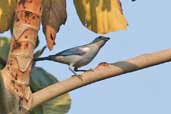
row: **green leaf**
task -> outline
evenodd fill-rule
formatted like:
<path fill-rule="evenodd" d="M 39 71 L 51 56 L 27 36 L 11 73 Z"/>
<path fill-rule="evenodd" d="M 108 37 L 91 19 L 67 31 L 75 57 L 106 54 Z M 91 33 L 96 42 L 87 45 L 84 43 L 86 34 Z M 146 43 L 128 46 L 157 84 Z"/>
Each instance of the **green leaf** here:
<path fill-rule="evenodd" d="M 69 111 L 70 107 L 70 104 L 71 100 L 70 100 L 68 95 L 66 94 L 61 96 L 60 96 L 57 98 L 55 98 L 51 100 L 44 105 L 44 114 L 65 114 Z"/>
<path fill-rule="evenodd" d="M 4 87 L 5 89 L 4 84 L 1 74 L 1 69 L 0 71 L 0 113 L 6 113 L 5 109 L 4 111 L 5 107 L 5 104 L 3 98 L 4 100 Z"/>
<path fill-rule="evenodd" d="M 4 63 L 5 61 L 6 63 L 6 59 L 7 60 L 10 47 L 10 39 L 4 37 L 0 37 L 0 69 L 3 67 Z"/>
<path fill-rule="evenodd" d="M 5 60 L 7 60 L 8 55 L 10 47 L 10 39 L 4 37 L 0 37 L 0 57 Z"/>
<path fill-rule="evenodd" d="M 65 114 L 69 111 L 71 103 L 71 100 L 68 94 L 66 94 L 61 96 L 60 96 L 53 99 L 45 103 L 40 106 L 36 107 L 31 113 L 32 114 Z M 47 72 L 43 69 L 39 67 L 35 67 L 32 69 L 31 78 L 31 88 L 33 92 L 35 92 L 52 84 L 58 82 L 58 80 L 51 74 Z"/>
<path fill-rule="evenodd" d="M 42 105 L 38 107 L 36 107 L 36 108 L 32 110 L 31 114 L 43 114 L 43 109 Z"/>
<path fill-rule="evenodd" d="M 40 42 L 39 37 L 37 35 L 36 46 L 34 47 L 38 47 Z"/>
<path fill-rule="evenodd" d="M 40 49 L 34 53 L 34 58 L 37 58 L 41 56 L 45 50 L 46 48 L 46 46 L 45 46 L 41 49 Z"/>

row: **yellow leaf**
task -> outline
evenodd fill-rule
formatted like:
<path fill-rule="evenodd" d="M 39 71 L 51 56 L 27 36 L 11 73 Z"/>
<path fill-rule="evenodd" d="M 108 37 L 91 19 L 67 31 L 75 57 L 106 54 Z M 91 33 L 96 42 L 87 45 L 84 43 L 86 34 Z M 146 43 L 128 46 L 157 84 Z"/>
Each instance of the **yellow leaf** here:
<path fill-rule="evenodd" d="M 113 32 L 119 30 L 123 30 L 127 28 L 127 21 L 124 16 L 122 11 L 122 7 L 120 1 L 118 0 L 74 0 L 74 5 L 75 3 L 76 10 L 83 25 L 92 31 L 96 32 L 97 33 L 104 34 L 109 32 Z"/>
<path fill-rule="evenodd" d="M 15 9 L 17 1 L 18 0 L 0 0 L 0 33 L 6 31 L 11 27 L 13 20 Z"/>

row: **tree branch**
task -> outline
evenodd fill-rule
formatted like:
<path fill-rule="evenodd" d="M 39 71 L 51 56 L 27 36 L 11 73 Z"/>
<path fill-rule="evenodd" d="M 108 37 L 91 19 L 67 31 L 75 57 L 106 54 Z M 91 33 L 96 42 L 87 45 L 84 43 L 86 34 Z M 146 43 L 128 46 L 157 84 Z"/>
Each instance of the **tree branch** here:
<path fill-rule="evenodd" d="M 84 80 L 81 80 L 77 77 L 72 77 L 66 80 L 56 83 L 45 88 L 37 92 L 33 93 L 33 101 L 32 108 L 33 108 L 57 96 L 59 96 L 70 91 L 78 88 L 92 83 L 95 82 L 120 75 L 123 74 L 139 70 L 152 66 L 160 64 L 171 61 L 171 49 L 167 49 L 162 51 L 156 52 L 149 54 L 144 54 L 124 61 L 120 61 L 115 63 L 107 64 L 109 63 L 102 63 L 97 66 L 93 71 L 89 71 L 81 74 L 81 78 Z"/>

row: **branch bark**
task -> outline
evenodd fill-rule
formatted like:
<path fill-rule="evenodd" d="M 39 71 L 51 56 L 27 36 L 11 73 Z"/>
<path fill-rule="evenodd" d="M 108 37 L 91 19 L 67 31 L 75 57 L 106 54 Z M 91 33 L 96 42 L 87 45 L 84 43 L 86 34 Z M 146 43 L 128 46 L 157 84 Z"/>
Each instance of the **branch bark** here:
<path fill-rule="evenodd" d="M 109 64 L 110 63 L 100 63 L 93 71 L 89 71 L 81 74 L 81 78 L 84 80 L 80 80 L 80 78 L 76 77 L 72 77 L 66 80 L 56 83 L 45 88 L 37 92 L 33 93 L 33 103 L 31 108 L 33 108 L 53 98 L 61 95 L 68 92 L 83 86 L 85 86 L 94 82 L 95 82 L 120 75 L 123 74 L 139 70 L 156 65 L 171 61 L 171 49 L 167 49 L 162 51 L 152 53 L 150 54 L 144 54 L 127 60 Z"/>

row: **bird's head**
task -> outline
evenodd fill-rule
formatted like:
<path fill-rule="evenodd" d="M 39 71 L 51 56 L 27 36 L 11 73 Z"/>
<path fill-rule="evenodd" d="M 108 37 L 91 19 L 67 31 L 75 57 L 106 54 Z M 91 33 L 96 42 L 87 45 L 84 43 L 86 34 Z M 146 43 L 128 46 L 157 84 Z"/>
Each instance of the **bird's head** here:
<path fill-rule="evenodd" d="M 108 37 L 102 36 L 100 36 L 96 38 L 93 40 L 93 44 L 94 43 L 101 41 L 107 42 L 110 38 Z"/>
<path fill-rule="evenodd" d="M 100 36 L 96 38 L 92 41 L 93 44 L 97 44 L 100 48 L 101 47 L 111 38 L 103 36 Z"/>
<path fill-rule="evenodd" d="M 101 36 L 100 36 L 96 38 L 92 41 L 93 45 L 95 43 L 99 45 L 101 48 L 110 38 L 109 37 Z"/>

